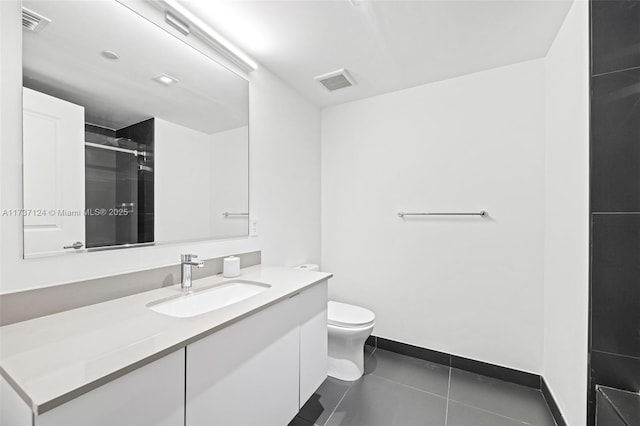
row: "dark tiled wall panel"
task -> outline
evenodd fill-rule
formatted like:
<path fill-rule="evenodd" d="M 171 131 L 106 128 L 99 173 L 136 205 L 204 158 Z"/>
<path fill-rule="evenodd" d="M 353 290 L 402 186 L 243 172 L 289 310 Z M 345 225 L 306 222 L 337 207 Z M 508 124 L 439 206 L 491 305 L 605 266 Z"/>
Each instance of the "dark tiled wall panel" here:
<path fill-rule="evenodd" d="M 633 392 L 638 392 L 640 389 L 640 358 L 622 356 L 615 354 L 601 352 L 596 350 L 592 350 L 591 357 L 591 368 L 592 380 L 597 384 L 616 388 Z"/>
<path fill-rule="evenodd" d="M 591 273 L 590 294 L 591 310 L 590 369 L 588 411 L 588 424 L 592 426 L 597 418 L 599 426 L 616 424 L 611 412 L 600 406 L 595 410 L 595 385 L 603 385 L 638 392 L 640 388 L 640 0 L 591 0 L 591 179 L 590 183 L 592 220 L 591 241 Z"/>
<path fill-rule="evenodd" d="M 636 0 L 615 1 L 611 0 L 593 0 L 592 5 L 592 74 L 598 74 L 636 67 L 640 67 L 640 1 Z"/>
<path fill-rule="evenodd" d="M 591 130 L 592 169 L 591 185 L 592 210 L 596 212 L 640 212 L 640 67 L 639 69 L 598 76 L 592 79 L 592 107 Z M 636 25 L 640 28 L 640 19 Z"/>
<path fill-rule="evenodd" d="M 130 218 L 121 217 L 120 225 L 128 231 L 131 231 L 130 238 L 134 240 L 138 243 L 150 242 L 154 241 L 154 171 L 138 171 L 136 187 L 128 190 L 136 194 L 135 198 L 137 202 L 135 212 L 135 216 Z M 154 163 L 153 158 L 155 135 L 155 118 L 151 118 L 118 130 L 115 136 L 129 138 L 144 146 L 144 150 L 151 153 L 147 160 L 142 163 L 153 168 Z M 118 241 L 120 244 L 127 243 L 126 239 Z M 126 223 L 132 219 L 135 220 L 135 223 Z"/>
<path fill-rule="evenodd" d="M 640 214 L 607 214 L 605 215 L 593 215 L 592 243 L 592 349 L 640 358 Z M 640 368 L 636 374 L 640 376 Z"/>

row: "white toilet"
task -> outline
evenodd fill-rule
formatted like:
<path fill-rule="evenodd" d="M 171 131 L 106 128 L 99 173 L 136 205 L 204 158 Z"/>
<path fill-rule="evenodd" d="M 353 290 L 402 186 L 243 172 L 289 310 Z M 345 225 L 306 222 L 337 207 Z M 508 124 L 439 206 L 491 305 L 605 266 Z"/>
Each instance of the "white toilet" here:
<path fill-rule="evenodd" d="M 375 323 L 375 314 L 368 309 L 348 304 L 332 301 L 328 301 L 328 375 L 337 379 L 348 381 L 358 380 L 364 373 L 364 345 L 366 340 L 372 333 Z"/>
<path fill-rule="evenodd" d="M 372 332 L 375 324 L 375 314 L 369 310 L 358 306 L 332 301 L 328 301 L 328 375 L 334 378 L 346 381 L 353 381 L 358 379 L 364 374 L 364 344 Z M 302 264 L 293 269 L 311 271 L 318 271 L 319 267 L 315 264 Z"/>

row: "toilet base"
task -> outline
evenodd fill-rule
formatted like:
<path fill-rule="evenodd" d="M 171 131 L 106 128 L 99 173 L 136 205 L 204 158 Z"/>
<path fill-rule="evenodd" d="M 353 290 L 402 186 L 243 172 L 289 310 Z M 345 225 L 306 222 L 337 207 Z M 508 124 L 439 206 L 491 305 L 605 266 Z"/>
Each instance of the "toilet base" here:
<path fill-rule="evenodd" d="M 364 344 L 366 340 L 373 331 L 374 324 L 360 328 L 344 328 L 328 324 L 328 376 L 345 381 L 353 381 L 359 379 L 364 374 Z"/>
<path fill-rule="evenodd" d="M 363 363 L 363 355 L 362 358 L 362 363 L 354 362 L 350 360 L 328 357 L 328 376 L 344 381 L 355 381 L 362 377 L 364 372 Z"/>

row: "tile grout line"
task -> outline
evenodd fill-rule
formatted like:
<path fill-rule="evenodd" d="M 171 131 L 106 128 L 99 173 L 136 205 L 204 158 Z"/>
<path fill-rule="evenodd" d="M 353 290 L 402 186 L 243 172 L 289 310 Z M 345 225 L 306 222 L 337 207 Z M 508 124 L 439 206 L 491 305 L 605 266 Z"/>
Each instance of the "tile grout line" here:
<path fill-rule="evenodd" d="M 448 423 L 448 416 L 449 406 L 451 402 L 456 403 L 503 418 L 511 420 L 519 424 L 532 426 L 533 424 L 526 420 L 520 419 L 479 407 L 462 402 L 451 398 L 451 382 L 453 370 L 453 362 L 452 357 L 450 354 L 449 369 L 449 377 L 447 397 L 431 392 L 375 374 L 375 372 L 370 373 L 371 375 L 389 382 L 411 389 L 434 396 L 442 398 L 446 398 L 445 425 Z M 470 374 L 486 377 L 492 380 L 502 382 L 532 391 L 537 391 L 540 395 L 542 400 L 547 409 L 550 410 L 549 406 L 544 398 L 540 389 L 511 381 L 481 374 L 462 369 L 456 370 Z M 422 365 L 435 364 L 446 366 L 446 364 L 441 364 L 436 362 L 430 361 L 391 351 L 388 351 L 392 353 L 422 361 Z M 555 422 L 555 417 L 553 421 Z"/>
<path fill-rule="evenodd" d="M 446 356 L 447 360 L 445 363 L 442 359 L 435 360 L 433 357 L 424 357 L 420 355 L 407 353 L 406 351 L 399 351 L 398 348 L 381 348 L 381 349 L 401 355 L 421 360 L 424 362 L 433 363 L 453 367 L 453 362 L 454 358 L 460 358 L 460 360 L 474 364 L 479 364 L 483 371 L 479 368 L 471 368 L 468 366 L 460 366 L 454 367 L 460 370 L 469 372 L 474 374 L 478 374 L 495 379 L 528 387 L 538 389 L 540 388 L 539 381 L 540 376 L 536 374 L 472 359 L 461 357 L 455 355 L 415 346 L 391 340 L 389 342 L 394 343 L 402 347 L 405 346 L 421 350 L 420 349 Z M 527 383 L 534 379 L 538 382 L 535 386 Z M 516 380 L 512 377 L 514 374 L 521 377 Z M 489 370 L 498 369 L 498 374 Z"/>
<path fill-rule="evenodd" d="M 604 351 L 597 349 L 592 348 L 592 351 L 598 352 L 603 354 L 616 356 L 620 357 L 633 359 L 635 360 L 640 358 L 632 355 L 619 354 L 617 353 Z"/>
<path fill-rule="evenodd" d="M 322 426 L 326 426 L 329 422 L 332 417 L 339 406 L 353 386 L 353 382 L 352 382 L 347 389 L 330 414 L 327 419 Z M 368 355 L 367 359 L 371 357 L 375 352 L 377 348 L 377 338 L 373 347 L 373 351 Z"/>
<path fill-rule="evenodd" d="M 445 410 L 445 419 L 444 426 L 447 426 L 449 421 L 448 418 L 449 407 L 452 402 L 470 408 L 505 419 L 511 420 L 522 426 L 531 426 L 534 424 L 527 421 L 496 412 L 460 401 L 451 398 L 452 372 L 453 367 L 449 364 L 447 392 L 445 397 L 422 389 L 381 376 L 376 375 L 374 372 L 369 373 L 370 375 L 387 382 L 391 383 L 410 389 L 436 397 L 445 399 L 446 403 Z M 325 422 L 321 424 L 316 424 L 313 426 L 324 426 L 328 425 L 339 407 L 353 387 L 353 382 L 344 393 L 334 408 Z M 372 351 L 367 358 L 368 360 L 377 351 L 377 347 L 373 346 Z"/>
<path fill-rule="evenodd" d="M 630 71 L 639 69 L 640 67 L 636 66 L 620 69 L 593 74 L 592 73 L 591 77 L 596 77 L 603 76 Z"/>
<path fill-rule="evenodd" d="M 534 426 L 534 424 L 528 422 L 521 419 L 514 418 L 482 408 L 459 401 L 455 400 L 451 400 L 451 401 L 464 406 L 467 407 L 490 414 L 503 418 L 515 421 L 523 425 Z"/>
<path fill-rule="evenodd" d="M 436 393 L 427 391 L 423 389 L 419 388 L 403 383 L 381 376 L 371 373 L 370 372 L 370 376 L 372 376 L 378 379 L 404 387 L 410 389 L 432 396 L 447 400 L 446 399 L 447 397 Z"/>
<path fill-rule="evenodd" d="M 326 426 L 335 413 L 337 409 L 348 393 L 351 389 L 353 385 L 352 383 L 345 392 L 334 408 L 329 416 L 322 426 Z"/>
<path fill-rule="evenodd" d="M 605 392 L 600 391 L 600 392 L 606 400 L 615 413 L 624 424 L 625 426 L 629 426 L 628 422 L 626 420 L 625 415 L 624 417 L 618 408 L 609 397 Z"/>
<path fill-rule="evenodd" d="M 448 422 L 448 416 L 450 396 L 451 383 L 452 369 L 451 364 L 449 367 L 448 384 L 446 401 L 445 420 L 445 426 L 447 426 Z"/>
<path fill-rule="evenodd" d="M 399 382 L 395 380 L 382 376 L 375 374 L 375 372 L 371 372 L 370 375 L 388 382 L 404 387 L 434 396 L 445 399 L 445 401 L 448 397 L 449 387 L 446 396 L 433 392 L 428 391 L 405 383 Z M 430 363 L 431 364 L 435 364 L 439 366 L 446 366 L 443 364 L 427 361 L 421 360 L 425 362 L 419 366 L 422 368 Z M 451 367 L 447 367 L 449 368 L 449 378 L 451 374 Z M 400 355 L 412 358 L 414 358 L 407 355 L 399 354 Z M 373 354 L 373 351 L 370 356 L 370 358 Z M 390 353 L 395 353 L 394 351 Z"/>
<path fill-rule="evenodd" d="M 605 212 L 595 211 L 590 213 L 593 215 L 636 215 L 640 214 L 640 212 L 634 212 L 636 211 L 630 212 Z"/>

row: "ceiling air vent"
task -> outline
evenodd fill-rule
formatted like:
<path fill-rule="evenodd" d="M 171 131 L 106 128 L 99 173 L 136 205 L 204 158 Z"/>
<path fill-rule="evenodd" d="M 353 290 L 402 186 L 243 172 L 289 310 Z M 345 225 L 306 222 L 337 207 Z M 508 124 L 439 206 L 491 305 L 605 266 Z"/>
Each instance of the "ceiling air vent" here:
<path fill-rule="evenodd" d="M 330 91 L 341 89 L 355 85 L 355 81 L 346 69 L 340 69 L 335 71 L 315 77 L 315 79 L 321 83 L 324 87 Z"/>
<path fill-rule="evenodd" d="M 45 26 L 51 22 L 51 20 L 28 9 L 23 7 L 22 10 L 22 26 L 26 29 L 34 32 L 38 32 L 42 30 Z"/>

